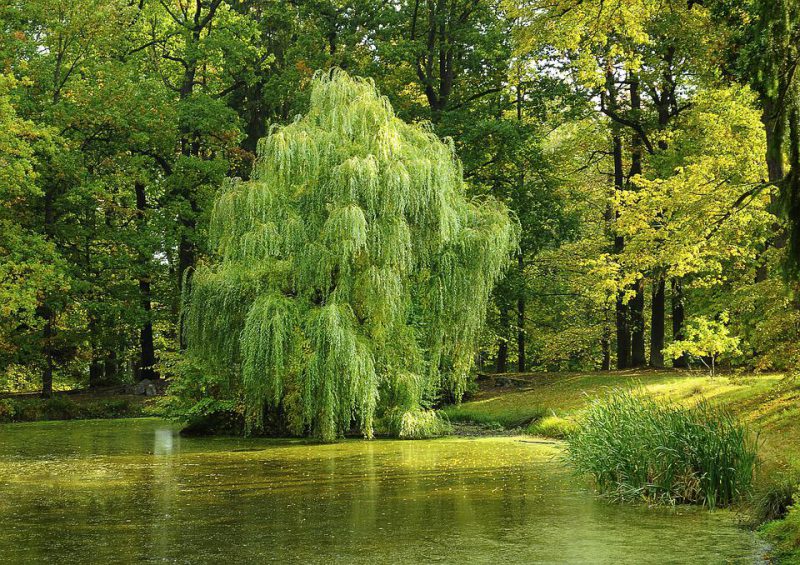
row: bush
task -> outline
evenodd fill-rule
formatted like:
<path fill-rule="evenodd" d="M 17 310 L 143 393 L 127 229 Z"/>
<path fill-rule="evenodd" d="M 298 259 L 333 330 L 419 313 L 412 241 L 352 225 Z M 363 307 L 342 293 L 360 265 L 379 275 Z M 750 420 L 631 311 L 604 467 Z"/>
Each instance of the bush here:
<path fill-rule="evenodd" d="M 0 399 L 0 422 L 12 422 L 16 414 L 16 409 L 14 403 L 9 399 Z"/>
<path fill-rule="evenodd" d="M 641 392 L 617 391 L 605 399 L 594 401 L 583 416 L 578 430 L 568 438 L 567 456 L 578 472 L 591 475 L 599 491 L 619 500 L 645 499 L 652 502 L 701 504 L 712 507 L 730 504 L 749 492 L 752 486 L 756 457 L 756 441 L 747 428 L 728 412 L 704 402 L 692 407 L 685 407 L 646 397 Z"/>
<path fill-rule="evenodd" d="M 78 401 L 68 396 L 57 395 L 48 399 L 33 397 L 0 399 L 0 422 L 22 422 L 46 420 L 58 420 L 131 417 L 142 416 L 144 408 L 141 403 L 128 398 L 91 398 Z"/>
<path fill-rule="evenodd" d="M 54 396 L 51 398 L 42 400 L 42 405 L 43 419 L 56 420 L 64 420 L 73 419 L 81 417 L 81 407 L 71 399 L 63 396 Z"/>

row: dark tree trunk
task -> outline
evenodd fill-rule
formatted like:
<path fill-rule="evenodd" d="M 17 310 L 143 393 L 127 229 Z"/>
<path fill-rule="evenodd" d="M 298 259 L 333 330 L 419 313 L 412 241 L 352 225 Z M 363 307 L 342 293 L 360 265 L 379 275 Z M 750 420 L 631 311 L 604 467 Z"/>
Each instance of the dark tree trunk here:
<path fill-rule="evenodd" d="M 647 363 L 645 350 L 644 295 L 644 279 L 640 279 L 635 286 L 635 295 L 630 304 L 630 314 L 632 341 L 631 367 L 643 367 Z M 634 131 L 631 147 L 631 164 L 630 177 L 642 174 L 642 164 L 643 142 L 640 135 Z M 641 99 L 639 91 L 639 81 L 637 75 L 633 74 L 629 77 L 631 108 L 634 122 L 640 123 Z"/>
<path fill-rule="evenodd" d="M 106 355 L 104 366 L 104 377 L 105 383 L 113 383 L 118 380 L 119 368 L 119 364 L 117 354 L 115 350 L 109 350 Z"/>
<path fill-rule="evenodd" d="M 625 369 L 629 367 L 631 362 L 631 336 L 629 322 L 629 309 L 624 297 L 624 291 L 617 293 L 615 308 L 616 343 L 616 369 Z M 622 139 L 618 123 L 612 122 L 612 149 L 614 172 L 614 192 L 624 191 L 624 180 Z M 606 74 L 606 96 L 609 109 L 613 112 L 618 111 L 616 79 L 610 66 Z M 614 228 L 611 233 L 615 233 L 613 243 L 613 253 L 618 255 L 624 251 L 625 244 L 624 237 L 616 233 Z M 618 213 L 613 213 L 610 209 L 606 211 L 606 217 L 609 222 L 618 217 Z"/>
<path fill-rule="evenodd" d="M 608 331 L 605 331 L 603 336 L 601 340 L 601 354 L 602 352 L 601 369 L 603 371 L 609 371 L 611 368 L 610 336 Z"/>
<path fill-rule="evenodd" d="M 770 182 L 777 183 L 785 179 L 784 157 L 785 113 L 779 108 L 779 104 L 771 97 L 764 97 L 762 119 L 766 135 L 767 149 L 765 158 L 768 171 L 768 178 Z M 765 252 L 771 245 L 780 248 L 785 247 L 786 239 L 786 233 L 780 224 L 774 223 L 773 228 L 774 236 L 765 243 Z M 762 282 L 768 278 L 768 268 L 765 260 L 760 256 L 755 278 L 756 282 Z M 779 207 L 778 198 L 773 194 L 771 204 L 774 209 Z"/>
<path fill-rule="evenodd" d="M 504 305 L 500 312 L 500 323 L 503 334 L 499 340 L 496 361 L 496 367 L 495 369 L 497 373 L 506 373 L 508 368 L 508 340 L 506 336 L 508 335 L 509 327 L 508 310 Z"/>
<path fill-rule="evenodd" d="M 154 367 L 156 363 L 152 321 L 151 286 L 149 272 L 149 258 L 146 252 L 141 252 L 139 256 L 140 266 L 140 274 L 138 280 L 140 299 L 140 304 L 145 315 L 145 319 L 139 331 L 139 359 L 136 371 L 136 376 L 138 380 L 148 379 L 152 380 L 160 377 Z M 146 199 L 145 185 L 138 182 L 135 185 L 137 212 L 139 224 L 139 229 L 142 234 L 146 230 L 145 213 L 147 204 Z"/>
<path fill-rule="evenodd" d="M 617 369 L 626 369 L 630 367 L 631 359 L 631 335 L 628 323 L 628 306 L 623 301 L 621 292 L 616 299 L 616 326 L 617 348 Z"/>
<path fill-rule="evenodd" d="M 139 286 L 141 299 L 141 304 L 146 316 L 146 320 L 140 329 L 139 341 L 140 349 L 139 362 L 137 368 L 137 377 L 139 380 L 148 379 L 152 380 L 160 377 L 154 367 L 156 362 L 151 313 L 151 305 L 150 296 L 151 292 L 149 279 L 142 277 L 139 281 Z"/>
<path fill-rule="evenodd" d="M 677 277 L 672 280 L 672 295 L 671 299 L 672 313 L 672 319 L 673 341 L 680 341 L 684 338 L 685 308 L 682 281 Z M 678 368 L 688 368 L 688 359 L 685 354 L 673 360 L 673 367 Z"/>
<path fill-rule="evenodd" d="M 88 384 L 89 388 L 95 388 L 102 385 L 104 378 L 104 354 L 99 329 L 99 323 L 93 314 L 89 319 L 87 326 L 91 348 L 91 356 L 89 364 L 89 375 Z"/>
<path fill-rule="evenodd" d="M 523 373 L 526 369 L 525 336 L 525 308 L 524 283 L 524 259 L 521 253 L 518 256 L 518 267 L 520 271 L 520 275 L 522 282 L 520 286 L 517 304 L 517 338 L 518 360 L 518 372 Z"/>
<path fill-rule="evenodd" d="M 630 302 L 630 318 L 632 342 L 631 343 L 631 366 L 636 368 L 643 367 L 647 364 L 645 349 L 644 326 L 645 328 L 644 311 L 644 280 L 640 279 L 635 285 L 635 295 Z"/>
<path fill-rule="evenodd" d="M 631 363 L 631 334 L 629 324 L 629 308 L 624 299 L 624 293 L 620 292 L 617 296 L 615 309 L 616 319 L 617 365 L 617 369 L 627 369 Z M 619 191 L 623 190 L 624 177 L 622 155 L 622 142 L 621 137 L 617 131 L 613 139 L 613 154 L 614 168 L 615 190 Z M 624 236 L 617 235 L 614 239 L 614 254 L 621 254 L 624 250 Z"/>
<path fill-rule="evenodd" d="M 53 340 L 56 332 L 55 323 L 56 313 L 52 307 L 46 303 L 46 296 L 45 301 L 41 303 L 37 309 L 39 314 L 44 320 L 42 347 L 44 358 L 44 365 L 42 375 L 42 397 L 48 398 L 52 396 L 53 388 L 53 377 L 54 361 Z M 43 202 L 44 206 L 44 230 L 46 239 L 52 242 L 56 218 L 54 203 L 55 198 L 54 187 L 49 185 L 45 187 Z M 57 101 L 57 91 L 54 95 L 54 102 Z"/>
<path fill-rule="evenodd" d="M 104 366 L 103 361 L 99 355 L 99 351 L 93 351 L 89 367 L 89 388 L 94 388 L 99 386 L 102 384 L 104 377 Z"/>
<path fill-rule="evenodd" d="M 525 338 L 524 320 L 525 318 L 525 302 L 523 298 L 519 298 L 517 305 L 517 321 L 518 327 L 517 338 L 518 360 L 517 368 L 518 372 L 522 373 L 526 371 L 526 361 Z"/>
<path fill-rule="evenodd" d="M 665 344 L 665 282 L 663 278 L 659 278 L 653 288 L 652 299 L 651 322 L 650 365 L 655 368 L 664 368 L 664 363 L 663 351 Z"/>
<path fill-rule="evenodd" d="M 42 389 L 41 396 L 45 398 L 51 398 L 53 391 L 53 364 L 54 366 L 52 343 L 55 331 L 54 328 L 54 320 L 55 316 L 53 310 L 45 306 L 44 311 L 45 323 L 43 332 L 44 344 L 44 353 L 45 359 L 42 377 Z"/>
<path fill-rule="evenodd" d="M 785 175 L 783 142 L 785 134 L 784 113 L 778 110 L 777 103 L 770 99 L 766 99 L 764 105 L 762 119 L 765 129 L 767 145 L 766 160 L 768 171 L 768 177 L 770 182 L 777 182 L 783 179 Z"/>
<path fill-rule="evenodd" d="M 790 167 L 789 177 L 783 189 L 785 196 L 786 208 L 789 224 L 788 233 L 783 229 L 783 244 L 789 241 L 790 264 L 794 270 L 793 275 L 797 276 L 797 270 L 800 265 L 800 258 L 798 254 L 800 250 L 800 110 L 794 106 L 790 111 L 788 118 L 790 130 L 790 145 L 789 149 Z M 799 302 L 796 298 L 793 302 L 796 309 L 800 306 Z"/>

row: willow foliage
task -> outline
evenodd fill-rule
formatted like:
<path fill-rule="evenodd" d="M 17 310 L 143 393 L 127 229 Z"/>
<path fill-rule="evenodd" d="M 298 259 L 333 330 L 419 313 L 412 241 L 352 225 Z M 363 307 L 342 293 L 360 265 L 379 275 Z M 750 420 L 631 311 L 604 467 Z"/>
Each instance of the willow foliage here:
<path fill-rule="evenodd" d="M 231 368 L 240 380 L 249 426 L 261 427 L 265 410 L 281 410 L 295 430 L 330 442 L 357 423 L 365 437 L 370 437 L 377 417 L 403 421 L 423 412 L 438 394 L 461 398 L 490 292 L 517 242 L 517 225 L 500 202 L 467 200 L 461 167 L 452 146 L 439 140 L 428 128 L 401 122 L 371 81 L 354 78 L 339 70 L 314 77 L 309 113 L 287 126 L 272 129 L 259 145 L 259 155 L 252 180 L 227 184 L 213 209 L 210 232 L 216 260 L 196 268 L 184 311 L 189 352 L 220 368 Z"/>

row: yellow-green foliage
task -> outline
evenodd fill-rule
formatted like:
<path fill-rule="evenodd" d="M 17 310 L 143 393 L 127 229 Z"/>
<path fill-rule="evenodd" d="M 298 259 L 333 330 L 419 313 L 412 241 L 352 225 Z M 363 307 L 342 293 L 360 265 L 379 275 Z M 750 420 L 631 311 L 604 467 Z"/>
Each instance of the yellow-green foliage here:
<path fill-rule="evenodd" d="M 340 70 L 315 76 L 308 114 L 285 127 L 275 128 L 261 141 L 252 181 L 228 183 L 213 209 L 209 233 L 217 258 L 197 268 L 186 300 L 185 316 L 189 353 L 208 362 L 218 370 L 228 369 L 241 383 L 250 427 L 260 427 L 265 409 L 282 407 L 295 430 L 329 441 L 345 433 L 355 421 L 365 436 L 371 436 L 375 414 L 395 409 L 416 414 L 437 393 L 461 398 L 490 291 L 516 245 L 517 227 L 501 204 L 492 200 L 467 200 L 461 168 L 451 145 L 442 142 L 426 127 L 401 122 L 371 81 L 352 78 Z"/>
<path fill-rule="evenodd" d="M 449 421 L 445 419 L 443 415 L 433 410 L 426 410 L 422 409 L 408 410 L 395 409 L 388 412 L 382 420 L 388 433 L 402 439 L 422 439 L 441 436 L 451 432 L 451 427 Z"/>

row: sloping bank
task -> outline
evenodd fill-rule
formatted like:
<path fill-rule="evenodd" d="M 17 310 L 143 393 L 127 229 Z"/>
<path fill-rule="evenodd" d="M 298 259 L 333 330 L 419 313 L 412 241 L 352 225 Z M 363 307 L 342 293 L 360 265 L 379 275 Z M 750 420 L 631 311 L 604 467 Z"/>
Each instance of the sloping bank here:
<path fill-rule="evenodd" d="M 454 425 L 478 425 L 489 431 L 516 429 L 534 435 L 562 438 L 572 430 L 579 415 L 593 400 L 619 389 L 637 388 L 653 398 L 689 405 L 705 400 L 734 414 L 758 435 L 759 463 L 754 494 L 742 510 L 766 534 L 773 546 L 773 554 L 781 562 L 791 563 L 800 562 L 800 424 L 800 378 L 778 374 L 718 376 L 713 378 L 699 372 L 647 371 L 628 371 L 609 373 L 539 374 L 504 375 L 484 378 L 470 400 L 458 406 L 445 407 L 444 411 Z M 797 508 L 789 508 L 796 501 Z"/>

